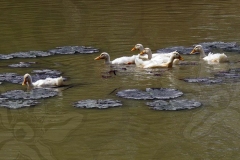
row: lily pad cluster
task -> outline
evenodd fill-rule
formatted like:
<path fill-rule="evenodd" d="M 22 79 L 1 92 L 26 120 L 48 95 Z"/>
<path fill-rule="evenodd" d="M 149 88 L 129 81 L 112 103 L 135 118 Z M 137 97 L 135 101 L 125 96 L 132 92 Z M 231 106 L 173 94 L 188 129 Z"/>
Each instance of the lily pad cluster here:
<path fill-rule="evenodd" d="M 228 52 L 240 52 L 240 45 L 239 45 L 235 42 L 203 42 L 198 44 L 202 45 L 203 49 L 206 53 L 211 52 L 215 50 L 220 50 Z M 172 47 L 171 47 L 160 49 L 157 50 L 158 53 L 164 53 L 176 51 L 180 53 L 181 54 L 188 54 L 192 51 L 193 47 L 194 46 L 189 47 L 179 46 L 174 46 Z"/>
<path fill-rule="evenodd" d="M 63 46 L 61 47 L 57 47 L 53 49 L 51 49 L 47 51 L 35 51 L 19 52 L 8 54 L 0 54 L 0 59 L 4 59 L 21 58 L 30 58 L 43 57 L 55 55 L 68 54 L 88 54 L 100 52 L 98 51 L 100 50 L 93 47 L 77 46 Z"/>
<path fill-rule="evenodd" d="M 0 106 L 6 107 L 12 109 L 16 109 L 24 107 L 35 106 L 35 105 L 40 103 L 40 102 L 36 100 L 52 97 L 53 97 L 59 94 L 58 93 L 56 90 L 49 88 L 35 88 L 28 92 L 26 92 L 22 90 L 13 90 L 5 92 L 0 95 Z"/>
<path fill-rule="evenodd" d="M 154 100 L 156 101 L 146 103 L 149 107 L 150 105 L 152 109 L 157 110 L 180 110 L 197 108 L 197 107 L 201 106 L 201 103 L 193 100 L 181 99 L 183 100 L 173 100 L 171 99 L 176 98 L 181 96 L 184 94 L 180 91 L 175 89 L 165 88 L 146 88 L 146 91 L 142 91 L 137 89 L 129 89 L 120 91 L 115 94 L 118 96 L 124 98 L 142 100 Z"/>
<path fill-rule="evenodd" d="M 89 109 L 94 108 L 103 109 L 115 107 L 122 106 L 122 104 L 119 100 L 107 99 L 103 99 L 93 100 L 89 99 L 87 100 L 83 100 L 75 102 L 73 106 L 79 108 L 87 108 Z"/>
<path fill-rule="evenodd" d="M 189 78 L 179 79 L 184 81 L 186 82 L 193 83 L 212 84 L 224 83 L 231 82 L 229 83 L 234 82 L 239 82 L 240 80 L 240 68 L 232 68 L 234 69 L 230 69 L 225 71 L 220 71 L 214 74 L 214 77 L 210 78 Z"/>
<path fill-rule="evenodd" d="M 162 99 L 170 99 L 179 97 L 184 94 L 180 91 L 175 89 L 165 88 L 146 88 L 146 91 L 144 91 L 136 89 L 130 89 L 119 91 L 115 94 L 118 96 L 124 98 L 141 100 L 145 100 Z"/>
<path fill-rule="evenodd" d="M 232 68 L 234 69 L 230 69 L 226 71 L 221 71 L 215 74 L 216 77 L 228 79 L 239 79 L 240 77 L 240 68 Z"/>
<path fill-rule="evenodd" d="M 157 100 L 152 102 L 148 102 L 146 103 L 151 109 L 158 110 L 174 110 L 172 111 L 178 110 L 191 109 L 199 107 L 202 105 L 200 102 L 193 100 L 182 99 L 180 100 L 170 100 L 169 102 L 167 101 L 161 100 Z"/>

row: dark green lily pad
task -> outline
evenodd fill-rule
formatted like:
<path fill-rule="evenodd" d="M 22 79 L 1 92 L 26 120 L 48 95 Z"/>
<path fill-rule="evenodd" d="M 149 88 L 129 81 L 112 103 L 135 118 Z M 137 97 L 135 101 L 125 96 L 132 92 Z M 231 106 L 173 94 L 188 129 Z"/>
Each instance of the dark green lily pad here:
<path fill-rule="evenodd" d="M 12 58 L 34 58 L 38 57 L 34 54 L 29 53 L 31 52 L 17 52 L 15 53 L 9 54 L 14 57 Z"/>
<path fill-rule="evenodd" d="M 0 74 L 0 81 L 3 82 L 8 82 L 16 84 L 21 84 L 23 80 L 23 76 L 21 76 L 15 73 L 2 73 L 4 74 Z"/>
<path fill-rule="evenodd" d="M 240 46 L 236 44 L 238 43 L 234 42 L 223 42 L 219 41 L 221 42 L 204 42 L 199 44 L 202 45 L 203 48 L 207 48 L 211 50 L 210 51 L 214 50 L 215 49 L 219 49 L 225 51 L 233 52 L 236 51 L 240 51 Z"/>
<path fill-rule="evenodd" d="M 82 100 L 74 103 L 74 107 L 81 108 L 87 108 L 89 109 L 94 108 L 103 109 L 115 107 L 122 106 L 122 103 L 119 101 L 118 100 L 106 99 L 102 100 L 104 99 L 93 100 L 90 99 L 86 100 Z"/>
<path fill-rule="evenodd" d="M 157 110 L 172 110 L 170 111 L 182 110 L 191 109 L 199 107 L 202 105 L 201 103 L 194 100 L 189 100 L 183 99 L 181 100 L 170 100 L 169 102 L 162 100 L 157 100 L 153 102 L 149 102 L 145 103 L 152 109 Z"/>
<path fill-rule="evenodd" d="M 182 79 L 179 79 L 189 83 L 197 83 L 212 84 L 219 83 L 223 82 L 223 80 L 218 78 L 186 78 Z"/>
<path fill-rule="evenodd" d="M 190 54 L 190 52 L 191 52 L 193 48 L 191 47 L 178 46 L 174 46 L 172 47 L 171 47 L 160 49 L 157 50 L 157 53 L 169 53 L 175 51 L 176 51 L 181 54 Z"/>
<path fill-rule="evenodd" d="M 142 91 L 137 89 L 130 89 L 119 91 L 115 94 L 118 96 L 124 98 L 140 100 L 144 100 L 161 99 L 169 99 L 176 98 L 184 94 L 180 91 L 175 89 L 165 88 L 146 88 L 146 91 Z"/>
<path fill-rule="evenodd" d="M 0 59 L 4 60 L 5 59 L 12 59 L 14 57 L 11 55 L 0 54 Z"/>
<path fill-rule="evenodd" d="M 98 51 L 100 50 L 92 47 L 78 46 L 64 46 L 62 47 L 57 47 L 48 51 L 33 51 L 19 52 L 8 54 L 0 54 L 0 59 L 4 59 L 21 58 L 31 58 L 42 57 L 51 56 L 57 54 L 78 54 L 76 53 L 83 54 L 88 54 L 100 52 Z"/>
<path fill-rule="evenodd" d="M 18 64 L 14 64 L 8 65 L 9 67 L 18 68 L 26 68 L 31 66 L 31 64 L 35 64 L 35 62 L 19 62 Z"/>
<path fill-rule="evenodd" d="M 232 68 L 234 69 L 230 69 L 226 71 L 221 71 L 217 73 L 214 74 L 214 76 L 218 78 L 223 80 L 225 82 L 231 82 L 229 83 L 234 82 L 239 82 L 240 80 L 240 68 Z"/>
<path fill-rule="evenodd" d="M 57 70 L 45 69 L 42 70 L 34 70 L 30 73 L 38 74 L 42 74 L 51 75 L 59 76 L 63 73 Z"/>
<path fill-rule="evenodd" d="M 26 92 L 22 90 L 14 90 L 8 91 L 4 93 L 3 92 L 0 96 L 2 98 L 6 98 L 12 100 L 18 100 L 25 99 L 23 100 L 29 99 L 33 100 L 46 98 L 53 97 L 59 94 L 58 93 L 58 92 L 53 89 L 47 88 L 33 88 L 35 89 L 30 90 L 32 91 Z"/>
<path fill-rule="evenodd" d="M 198 44 L 202 45 L 203 49 L 205 52 L 206 53 L 213 52 L 215 50 L 220 50 L 230 52 L 240 52 L 240 46 L 235 42 L 203 42 Z M 194 48 L 193 46 L 189 47 L 179 46 L 174 46 L 172 47 L 171 47 L 160 49 L 157 50 L 158 53 L 166 53 L 176 51 L 180 53 L 181 54 L 189 54 L 192 50 Z M 194 46 L 197 45 L 196 43 Z"/>
<path fill-rule="evenodd" d="M 3 107 L 11 109 L 17 109 L 21 108 L 34 106 L 38 104 L 39 104 L 39 102 L 35 100 L 11 100 L 3 98 L 0 98 L 0 106 Z"/>
<path fill-rule="evenodd" d="M 65 46 L 61 47 L 57 47 L 54 49 L 49 50 L 48 52 L 50 52 L 52 54 L 73 54 L 80 53 L 84 54 L 95 53 L 99 52 L 99 50 L 95 48 L 91 47 L 79 46 Z"/>

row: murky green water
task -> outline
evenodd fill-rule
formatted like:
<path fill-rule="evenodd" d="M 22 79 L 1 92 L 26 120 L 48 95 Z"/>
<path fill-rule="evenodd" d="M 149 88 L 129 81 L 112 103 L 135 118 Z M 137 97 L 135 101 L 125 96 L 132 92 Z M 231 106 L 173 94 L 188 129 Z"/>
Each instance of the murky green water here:
<path fill-rule="evenodd" d="M 240 67 L 240 63 L 233 63 L 214 65 L 210 65 L 201 62 L 197 65 L 176 66 L 171 70 L 162 69 L 146 70 L 137 68 L 133 66 L 125 66 L 127 70 L 119 70 L 116 76 L 106 79 L 102 78 L 102 73 L 110 69 L 100 61 L 93 60 L 99 53 L 88 55 L 63 55 L 32 59 L 21 59 L 1 60 L 1 72 L 15 72 L 22 75 L 35 69 L 42 69 L 46 68 L 59 70 L 63 72 L 63 76 L 69 77 L 68 84 L 76 84 L 76 87 L 63 91 L 56 97 L 43 100 L 39 106 L 15 110 L 0 108 L 1 119 L 0 138 L 0 159 L 138 159 L 239 159 L 239 138 L 240 134 L 239 121 L 239 83 L 232 83 L 209 85 L 187 83 L 178 79 L 189 77 L 210 77 L 217 71 Z M 11 53 L 20 51 L 39 50 L 48 50 L 57 46 L 74 45 L 80 45 L 93 46 L 109 53 L 112 59 L 126 55 L 138 54 L 130 52 L 131 48 L 137 43 L 141 43 L 154 51 L 160 48 L 183 45 L 188 46 L 202 42 L 217 41 L 231 42 L 232 41 L 239 42 L 239 30 L 240 3 L 234 0 L 223 2 L 201 1 L 165 1 L 159 2 L 127 1 L 123 2 L 107 1 L 102 2 L 94 1 L 77 1 L 71 0 L 53 1 L 31 1 L 19 2 L 15 1 L 1 2 L 0 31 L 0 53 Z M 117 88 L 125 89 L 130 88 L 144 89 L 148 87 L 162 87 L 175 88 L 184 92 L 184 98 L 197 100 L 203 103 L 203 107 L 192 110 L 172 112 L 151 110 L 145 105 L 145 101 L 140 101 L 121 99 L 110 93 Z M 73 102 L 86 99 L 104 99 L 111 98 L 120 100 L 124 103 L 122 107 L 103 110 L 95 110 L 79 109 L 72 106 Z M 33 61 L 38 63 L 31 68 L 14 69 L 6 66 L 21 61 Z M 4 82 L 1 86 L 1 93 L 13 89 L 27 90 L 23 86 Z M 226 53 L 232 63 L 239 60 L 239 53 Z M 187 55 L 183 57 L 187 61 L 199 61 L 198 55 Z M 155 77 L 150 71 L 163 74 Z"/>

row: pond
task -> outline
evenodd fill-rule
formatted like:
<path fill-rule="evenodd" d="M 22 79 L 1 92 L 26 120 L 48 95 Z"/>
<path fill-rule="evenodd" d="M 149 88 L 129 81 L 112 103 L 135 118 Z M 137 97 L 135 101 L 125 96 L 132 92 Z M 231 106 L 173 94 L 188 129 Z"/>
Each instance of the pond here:
<path fill-rule="evenodd" d="M 34 51 L 47 51 L 62 46 L 84 46 L 99 49 L 97 53 L 62 55 L 58 54 L 46 57 L 1 59 L 1 73 L 15 73 L 21 76 L 34 70 L 42 70 L 47 69 L 60 71 L 62 76 L 66 79 L 65 83 L 70 87 L 61 87 L 56 89 L 57 94 L 48 98 L 34 100 L 34 106 L 17 109 L 0 108 L 1 120 L 0 133 L 1 159 L 56 159 L 182 159 L 236 159 L 240 156 L 239 151 L 239 138 L 240 133 L 239 122 L 239 78 L 240 58 L 238 52 L 224 51 L 230 62 L 218 64 L 209 64 L 199 59 L 199 54 L 194 55 L 182 54 L 185 65 L 175 65 L 169 69 L 165 68 L 145 69 L 139 68 L 134 65 L 121 65 L 113 66 L 105 65 L 103 60 L 93 60 L 103 51 L 108 52 L 112 59 L 124 56 L 138 55 L 138 51 L 130 51 L 136 43 L 140 43 L 156 52 L 159 49 L 180 46 L 193 48 L 197 44 L 205 42 L 239 42 L 240 32 L 239 26 L 240 2 L 234 0 L 223 2 L 201 1 L 163 1 L 159 2 L 127 1 L 118 2 L 109 0 L 104 2 L 67 0 L 59 1 L 37 1 L 14 2 L 12 1 L 0 2 L 1 6 L 0 26 L 1 32 L 0 53 L 8 55 L 12 53 Z M 146 104 L 154 100 L 141 100 L 118 97 L 116 93 L 123 90 L 136 89 L 145 92 L 146 88 L 167 88 L 181 91 L 184 94 L 174 100 L 193 100 L 201 103 L 200 107 L 184 110 L 155 110 Z M 74 107 L 77 102 L 88 100 L 105 100 L 111 99 L 122 104 L 112 108 L 105 109 Z M 20 95 L 26 94 L 27 88 L 19 83 L 2 82 L 0 87 L 1 94 L 13 90 L 19 90 Z M 26 62 L 31 65 L 23 68 L 17 68 L 8 66 Z M 190 83 L 188 79 L 195 81 L 197 77 L 198 83 Z M 116 70 L 115 74 L 108 72 L 112 70 Z M 212 52 L 223 52 L 217 49 Z M 238 76 L 231 77 L 233 73 Z M 16 100 L 10 103 L 15 104 Z"/>

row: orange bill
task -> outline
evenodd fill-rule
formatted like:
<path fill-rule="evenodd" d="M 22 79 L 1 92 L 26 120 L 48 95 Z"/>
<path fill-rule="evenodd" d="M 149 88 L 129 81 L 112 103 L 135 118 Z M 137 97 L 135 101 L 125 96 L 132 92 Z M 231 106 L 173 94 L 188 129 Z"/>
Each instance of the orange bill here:
<path fill-rule="evenodd" d="M 193 49 L 190 54 L 192 54 L 196 53 L 195 49 Z"/>
<path fill-rule="evenodd" d="M 141 55 L 145 54 L 145 51 L 141 51 L 143 52 L 140 52 L 140 56 Z"/>
<path fill-rule="evenodd" d="M 183 60 L 182 61 L 185 59 L 181 56 L 179 56 L 179 60 Z"/>
<path fill-rule="evenodd" d="M 136 49 L 134 46 L 131 50 L 131 51 L 135 51 Z"/>
<path fill-rule="evenodd" d="M 98 60 L 102 58 L 99 56 L 97 57 L 93 60 Z"/>

